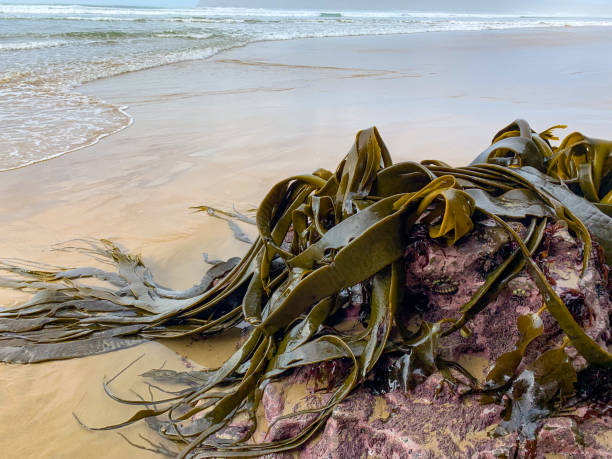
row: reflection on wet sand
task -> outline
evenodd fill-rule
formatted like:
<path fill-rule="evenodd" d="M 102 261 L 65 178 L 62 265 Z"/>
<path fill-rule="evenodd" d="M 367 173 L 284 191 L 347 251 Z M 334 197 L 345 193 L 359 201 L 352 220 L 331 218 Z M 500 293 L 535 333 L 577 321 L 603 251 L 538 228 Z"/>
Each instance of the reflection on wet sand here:
<path fill-rule="evenodd" d="M 52 458 L 83 457 L 86 451 L 92 452 L 90 457 L 122 457 L 141 458 L 156 457 L 153 453 L 131 447 L 114 431 L 91 432 L 80 427 L 73 417 L 73 412 L 87 425 L 99 427 L 124 421 L 139 408 L 114 403 L 103 391 L 102 381 L 113 376 L 136 359 L 142 357 L 112 383 L 119 396 L 132 399 L 139 396 L 150 400 L 150 394 L 161 399 L 165 395 L 155 389 L 151 392 L 140 375 L 149 370 L 159 368 L 180 371 L 186 371 L 216 367 L 229 357 L 235 349 L 240 335 L 238 331 L 196 342 L 187 339 L 171 342 L 172 349 L 160 343 L 150 342 L 129 349 L 86 358 L 29 365 L 12 365 L 0 364 L 0 384 L 2 388 L 0 418 L 4 445 L 0 457 L 39 457 Z M 119 431 L 136 444 L 145 444 L 140 435 L 160 443 L 160 438 L 142 421 Z M 176 446 L 165 442 L 167 447 L 176 451 Z"/>

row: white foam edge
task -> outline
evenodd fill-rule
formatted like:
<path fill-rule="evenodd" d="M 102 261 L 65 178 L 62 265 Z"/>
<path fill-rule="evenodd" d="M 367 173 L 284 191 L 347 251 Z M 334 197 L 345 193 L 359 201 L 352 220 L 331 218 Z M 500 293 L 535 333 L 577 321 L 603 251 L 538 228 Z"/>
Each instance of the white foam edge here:
<path fill-rule="evenodd" d="M 118 111 L 128 119 L 128 123 L 114 130 L 101 134 L 91 141 L 80 146 L 38 159 L 30 161 L 20 165 L 4 169 L 0 169 L 0 173 L 19 169 L 38 164 L 63 156 L 97 144 L 103 139 L 107 137 L 118 133 L 130 127 L 134 123 L 135 119 L 132 115 L 127 112 L 129 106 L 124 106 L 118 107 Z"/>

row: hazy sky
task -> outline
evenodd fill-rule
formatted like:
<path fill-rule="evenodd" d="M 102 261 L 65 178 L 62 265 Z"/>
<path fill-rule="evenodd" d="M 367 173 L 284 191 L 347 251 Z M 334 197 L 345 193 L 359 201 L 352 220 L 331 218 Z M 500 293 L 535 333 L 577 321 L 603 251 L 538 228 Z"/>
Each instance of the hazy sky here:
<path fill-rule="evenodd" d="M 612 15 L 612 1 L 608 0 L 515 0 L 511 1 L 503 0 L 497 1 L 493 0 L 378 0 L 374 2 L 370 0 L 201 0 L 211 6 L 233 6 L 287 8 L 344 9 L 400 9 L 418 11 L 430 11 L 524 13 L 590 15 Z M 53 4 L 72 3 L 100 5 L 115 5 L 119 4 L 136 6 L 191 7 L 197 4 L 199 0 L 46 0 L 0 0 L 0 3 L 49 3 Z"/>

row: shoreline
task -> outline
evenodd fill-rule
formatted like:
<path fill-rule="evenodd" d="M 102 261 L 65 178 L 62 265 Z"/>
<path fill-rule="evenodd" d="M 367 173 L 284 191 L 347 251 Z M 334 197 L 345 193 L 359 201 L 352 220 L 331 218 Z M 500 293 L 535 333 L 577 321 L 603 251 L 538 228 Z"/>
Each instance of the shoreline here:
<path fill-rule="evenodd" d="M 363 34 L 319 37 L 304 37 L 284 39 L 272 39 L 256 40 L 243 44 L 231 46 L 220 50 L 213 54 L 204 58 L 190 59 L 178 62 L 164 63 L 159 65 L 102 77 L 77 85 L 73 89 L 81 94 L 80 89 L 102 81 L 107 81 L 127 75 L 143 72 L 153 71 L 157 69 L 185 64 L 206 62 L 226 53 L 263 43 L 269 43 L 314 40 L 364 38 L 369 37 L 375 38 L 380 37 L 406 37 L 414 35 L 423 35 L 433 33 L 437 34 L 515 32 L 535 32 L 564 30 L 568 29 L 575 30 L 604 30 L 612 27 L 608 25 L 589 25 L 587 26 L 538 26 L 464 30 L 450 30 L 446 31 L 438 30 L 393 33 L 385 34 Z M 46 162 L 59 157 L 77 152 L 95 145 L 107 137 L 112 136 L 130 127 L 134 122 L 134 118 L 127 110 L 129 106 L 117 106 L 117 110 L 129 119 L 127 124 L 113 131 L 101 134 L 89 143 L 64 151 L 57 153 L 47 157 L 14 167 L 0 169 L 0 174 Z"/>
<path fill-rule="evenodd" d="M 126 110 L 130 107 L 125 106 L 121 107 L 118 107 L 118 111 L 126 117 L 128 121 L 126 125 L 107 133 L 104 133 L 95 138 L 92 142 L 67 150 L 39 160 L 35 160 L 18 166 L 5 169 L 0 169 L 0 174 L 11 171 L 31 166 L 58 158 L 62 156 L 77 152 L 81 150 L 95 145 L 105 138 L 118 133 L 130 127 L 134 122 L 134 117 L 130 115 Z M 109 79 L 114 77 L 108 77 Z M 79 86 L 80 87 L 86 84 Z"/>
<path fill-rule="evenodd" d="M 518 117 L 524 117 L 539 131 L 561 122 L 595 137 L 610 138 L 612 96 L 607 96 L 612 63 L 600 57 L 612 52 L 612 30 L 597 30 L 450 32 L 446 34 L 408 34 L 404 36 L 347 37 L 264 42 L 228 51 L 204 61 L 183 62 L 88 83 L 79 90 L 131 109 L 134 125 L 76 153 L 0 174 L 1 257 L 35 260 L 56 265 L 82 265 L 91 261 L 77 255 L 50 251 L 54 243 L 79 238 L 110 238 L 142 257 L 160 283 L 173 288 L 188 288 L 200 279 L 206 268 L 201 252 L 207 251 L 212 259 L 243 255 L 249 245 L 234 240 L 225 222 L 188 209 L 201 204 L 243 210 L 256 206 L 274 183 L 290 175 L 324 167 L 333 170 L 351 145 L 356 131 L 376 123 L 395 161 L 435 158 L 459 165 L 468 162 L 487 146 L 493 134 Z M 222 360 L 232 348 L 212 340 L 197 342 L 153 343 L 85 359 L 19 366 L 1 365 L 7 386 L 7 401 L 0 415 L 0 422 L 8 428 L 0 447 L 18 457 L 80 457 L 97 447 L 114 457 L 156 457 L 119 441 L 113 432 L 86 432 L 71 417 L 73 410 L 90 424 L 101 425 L 123 419 L 129 409 L 116 407 L 104 394 L 100 382 L 105 375 L 113 375 L 142 353 L 146 354 L 135 371 L 122 375 L 122 385 L 137 384 L 140 372 L 166 364 L 170 369 L 198 368 L 197 363 L 212 366 L 211 354 Z M 122 432 L 135 439 L 137 433 L 152 433 L 140 424 Z M 3 306 L 15 300 L 0 291 Z M 255 229 L 242 224 L 252 238 Z"/>

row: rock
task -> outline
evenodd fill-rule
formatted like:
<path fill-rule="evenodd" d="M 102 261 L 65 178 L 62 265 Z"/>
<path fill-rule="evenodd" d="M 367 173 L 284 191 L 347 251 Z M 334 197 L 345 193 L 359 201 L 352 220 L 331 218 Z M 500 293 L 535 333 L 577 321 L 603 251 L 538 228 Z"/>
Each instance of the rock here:
<path fill-rule="evenodd" d="M 434 373 L 410 391 L 394 391 L 378 394 L 363 384 L 334 409 L 323 430 L 299 449 L 298 457 L 350 459 L 370 457 L 401 458 L 463 457 L 470 458 L 548 457 L 554 453 L 570 458 L 612 458 L 612 402 L 609 389 L 597 392 L 606 400 L 598 400 L 609 408 L 598 411 L 582 406 L 561 417 L 553 417 L 540 422 L 536 441 L 524 441 L 516 432 L 496 437 L 495 432 L 504 408 L 495 404 L 481 405 L 476 398 L 443 383 L 440 373 Z M 446 317 L 458 318 L 460 309 L 484 282 L 486 278 L 516 247 L 502 228 L 489 219 L 477 223 L 473 232 L 451 247 L 430 239 L 424 227 L 414 227 L 405 255 L 407 294 L 401 318 L 408 320 L 415 314 L 432 323 Z M 592 249 L 592 258 L 582 278 L 582 248 L 564 224 L 552 223 L 547 226 L 544 240 L 536 257 L 537 262 L 576 319 L 591 337 L 604 346 L 610 342 L 610 317 L 612 313 L 608 272 L 595 243 Z M 472 333 L 468 338 L 457 333 L 441 339 L 440 350 L 445 359 L 458 361 L 483 383 L 487 370 L 501 354 L 512 350 L 519 337 L 516 325 L 517 316 L 539 311 L 544 303 L 528 271 L 523 269 L 506 287 L 499 296 L 469 323 Z M 334 386 L 328 381 L 321 381 L 317 368 L 304 367 L 267 386 L 262 401 L 269 431 L 258 440 L 273 441 L 291 437 L 306 427 L 316 418 L 315 414 L 303 414 L 278 420 L 281 416 L 308 408 L 320 408 L 326 404 L 331 394 L 325 386 Z M 544 333 L 530 344 L 521 367 L 524 368 L 546 349 L 557 347 L 562 341 L 562 333 L 552 316 L 545 311 L 541 314 L 544 324 Z M 609 385 L 610 375 L 588 375 L 578 381 L 578 397 L 599 381 Z M 364 301 L 354 299 L 367 294 L 353 291 L 345 316 L 353 319 Z M 519 221 L 510 225 L 523 237 L 528 231 Z M 578 356 L 572 361 L 577 371 L 587 364 Z"/>
<path fill-rule="evenodd" d="M 447 389 L 436 398 L 436 391 L 441 379 L 439 375 L 432 375 L 412 392 L 395 391 L 384 395 L 375 395 L 365 388 L 358 389 L 336 407 L 321 433 L 298 450 L 298 457 L 306 459 L 324 458 L 335 459 L 348 459 L 372 457 L 389 458 L 422 458 L 455 457 L 477 458 L 526 457 L 543 458 L 550 454 L 560 454 L 569 458 L 612 458 L 612 417 L 604 416 L 585 419 L 579 417 L 564 417 L 550 418 L 543 423 L 536 443 L 531 446 L 535 455 L 528 457 L 525 444 L 517 449 L 517 433 L 496 437 L 492 435 L 500 418 L 501 407 L 494 405 L 483 406 L 471 398 L 462 399 Z M 288 436 L 305 427 L 304 419 L 285 419 L 282 432 Z M 283 439 L 280 428 L 274 431 L 274 440 Z M 285 401 L 296 408 L 301 406 L 301 402 Z M 275 459 L 285 457 L 281 455 L 270 455 Z M 293 383 L 285 381 L 285 388 Z M 273 395 L 267 392 L 263 398 Z M 275 420 L 272 415 L 267 422 Z M 273 414 L 266 411 L 266 416 Z"/>
<path fill-rule="evenodd" d="M 461 308 L 485 281 L 487 275 L 497 267 L 515 248 L 503 229 L 490 220 L 484 220 L 477 223 L 473 232 L 450 247 L 429 238 L 426 233 L 417 228 L 406 251 L 406 285 L 409 299 L 405 307 L 407 311 L 417 310 L 426 321 L 434 322 L 446 317 L 459 318 Z M 570 234 L 564 222 L 554 222 L 547 226 L 544 241 L 535 257 L 557 294 L 568 304 L 570 311 L 590 336 L 604 346 L 610 341 L 610 315 L 612 311 L 606 266 L 594 243 L 590 263 L 582 278 L 582 246 Z M 456 360 L 468 353 L 476 354 L 488 360 L 491 366 L 501 354 L 512 350 L 519 337 L 516 322 L 518 316 L 537 312 L 543 305 L 542 298 L 528 270 L 523 269 L 492 302 L 468 324 L 473 333 L 471 337 L 465 338 L 456 333 L 443 339 L 441 346 L 447 359 Z M 562 333 L 552 315 L 542 312 L 545 333 L 529 346 L 524 364 L 529 363 L 546 348 L 560 344 Z M 523 237 L 527 229 L 520 222 L 510 222 L 511 226 Z M 442 293 L 438 287 L 443 283 L 456 287 L 455 293 Z M 577 366 L 584 366 L 584 360 L 577 359 Z"/>

